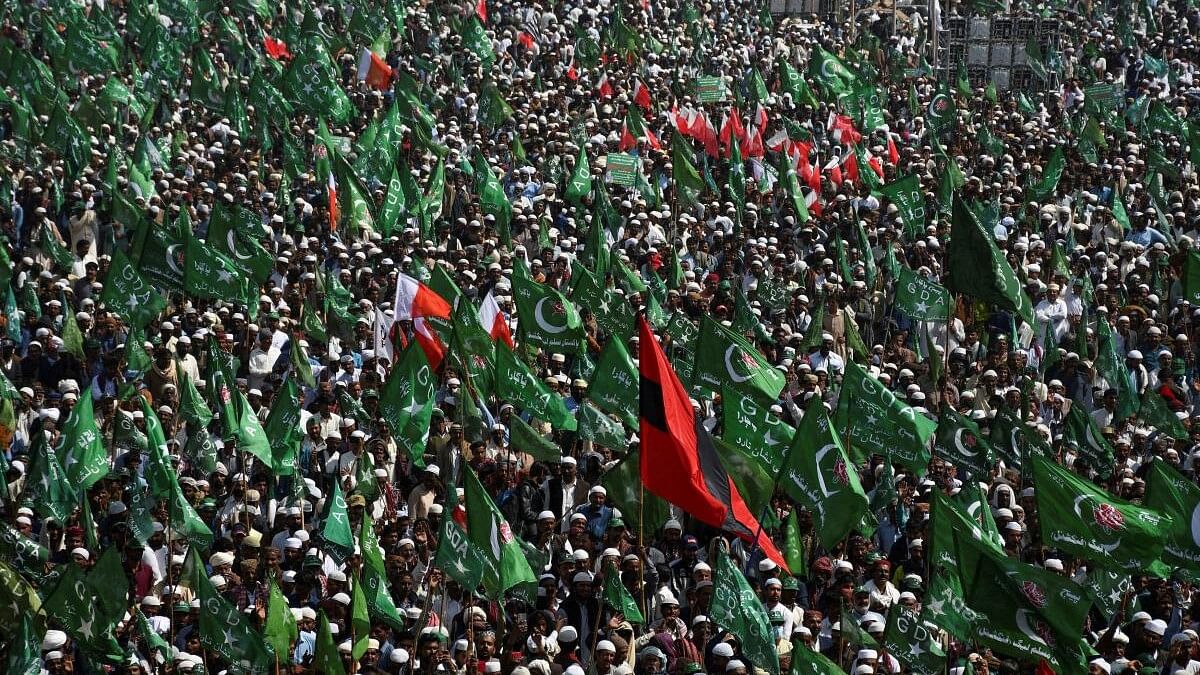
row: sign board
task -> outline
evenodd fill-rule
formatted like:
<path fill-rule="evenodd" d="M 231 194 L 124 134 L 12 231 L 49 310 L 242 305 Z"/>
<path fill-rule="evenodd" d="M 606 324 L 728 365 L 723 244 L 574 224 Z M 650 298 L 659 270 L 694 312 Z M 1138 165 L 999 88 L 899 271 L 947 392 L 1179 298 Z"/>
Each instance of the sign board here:
<path fill-rule="evenodd" d="M 611 183 L 624 186 L 630 186 L 634 184 L 635 179 L 638 168 L 638 162 L 637 158 L 627 153 L 614 153 L 606 156 L 607 176 Z"/>
<path fill-rule="evenodd" d="M 727 95 L 722 77 L 705 76 L 697 78 L 696 83 L 696 95 L 698 100 L 703 103 L 716 102 L 724 101 Z"/>

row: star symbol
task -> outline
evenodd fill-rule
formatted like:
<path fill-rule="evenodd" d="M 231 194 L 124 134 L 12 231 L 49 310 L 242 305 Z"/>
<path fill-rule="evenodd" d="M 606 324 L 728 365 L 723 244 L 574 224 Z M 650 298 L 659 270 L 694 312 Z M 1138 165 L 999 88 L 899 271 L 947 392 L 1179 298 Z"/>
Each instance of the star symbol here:
<path fill-rule="evenodd" d="M 924 315 L 928 313 L 929 309 L 929 305 L 923 301 L 917 303 L 914 307 L 915 313 L 920 315 Z"/>
<path fill-rule="evenodd" d="M 604 297 L 606 298 L 602 298 L 599 304 L 599 308 L 602 313 L 607 313 L 610 311 L 608 298 Z"/>
<path fill-rule="evenodd" d="M 765 436 L 765 443 L 769 446 L 774 446 L 779 444 L 779 441 L 773 438 L 771 434 L 771 430 L 769 428 Z"/>
<path fill-rule="evenodd" d="M 915 658 L 919 657 L 922 654 L 927 650 L 922 649 L 919 644 L 913 643 L 910 647 L 909 651 L 911 656 Z"/>
<path fill-rule="evenodd" d="M 303 90 L 306 94 L 311 95 L 314 89 L 313 84 L 311 82 L 304 84 Z"/>
<path fill-rule="evenodd" d="M 227 270 L 221 270 L 218 274 L 218 280 L 222 282 L 228 282 L 232 280 L 232 274 Z"/>
<path fill-rule="evenodd" d="M 926 604 L 926 608 L 932 615 L 940 616 L 945 613 L 943 607 L 944 603 L 944 599 L 937 599 Z"/>
<path fill-rule="evenodd" d="M 866 416 L 866 422 L 868 426 L 874 427 L 877 423 L 879 419 L 877 415 L 873 412 Z"/>
<path fill-rule="evenodd" d="M 125 303 L 129 311 L 134 310 L 138 306 L 139 302 L 137 295 L 130 292 L 128 301 Z"/>
<path fill-rule="evenodd" d="M 467 572 L 469 570 L 461 558 L 456 560 L 452 564 L 454 568 L 460 575 L 465 575 Z"/>
<path fill-rule="evenodd" d="M 79 628 L 80 635 L 86 636 L 88 641 L 95 639 L 96 635 L 94 629 L 95 618 L 94 615 L 90 615 L 88 621 L 82 621 Z"/>
<path fill-rule="evenodd" d="M 1121 599 L 1121 590 L 1118 588 L 1113 588 L 1109 595 L 1110 602 L 1115 603 L 1119 602 Z"/>
<path fill-rule="evenodd" d="M 227 627 L 223 634 L 224 638 L 226 644 L 234 645 L 236 641 L 230 629 Z"/>

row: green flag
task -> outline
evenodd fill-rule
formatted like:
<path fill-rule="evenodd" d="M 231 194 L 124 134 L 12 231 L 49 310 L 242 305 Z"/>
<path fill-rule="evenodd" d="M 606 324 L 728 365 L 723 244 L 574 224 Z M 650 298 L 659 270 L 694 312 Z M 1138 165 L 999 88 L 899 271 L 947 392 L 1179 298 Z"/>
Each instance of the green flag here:
<path fill-rule="evenodd" d="M 576 410 L 578 425 L 577 433 L 580 439 L 592 441 L 599 445 L 612 449 L 622 450 L 629 444 L 625 432 L 620 422 L 613 420 L 594 405 L 586 402 Z"/>
<path fill-rule="evenodd" d="M 696 353 L 694 376 L 695 384 L 717 392 L 727 385 L 765 400 L 775 400 L 784 385 L 784 377 L 746 338 L 723 326 L 708 315 L 702 318 Z"/>
<path fill-rule="evenodd" d="M 1137 416 L 1147 425 L 1177 440 L 1187 440 L 1189 436 L 1188 432 L 1174 412 L 1169 408 L 1165 400 L 1158 392 L 1148 388 L 1143 395 Z"/>
<path fill-rule="evenodd" d="M 334 481 L 333 489 L 330 496 L 322 522 L 320 538 L 329 545 L 330 553 L 335 557 L 347 557 L 353 552 L 354 540 L 350 524 L 347 504 L 339 481 Z"/>
<path fill-rule="evenodd" d="M 371 639 L 370 632 L 371 627 L 367 605 L 367 600 L 363 590 L 360 574 L 353 579 L 352 597 L 349 620 L 350 633 L 352 638 L 351 649 L 351 655 L 356 660 L 361 658 L 368 648 L 368 640 Z"/>
<path fill-rule="evenodd" d="M 949 461 L 961 469 L 965 469 L 970 476 L 980 478 L 986 476 L 992 465 L 992 447 L 975 422 L 948 407 L 941 411 L 938 422 L 934 452 L 941 458 Z"/>
<path fill-rule="evenodd" d="M 287 655 L 291 653 L 291 644 L 299 635 L 296 621 L 290 610 L 287 600 L 272 576 L 268 581 L 269 587 L 266 622 L 263 633 L 263 637 L 276 655 Z"/>
<path fill-rule="evenodd" d="M 206 241 L 212 248 L 226 257 L 242 275 L 248 276 L 256 283 L 261 283 L 269 277 L 275 262 L 274 257 L 257 241 L 256 236 L 261 237 L 263 226 L 259 215 L 240 206 L 226 204 L 219 199 L 212 211 L 206 236 Z"/>
<path fill-rule="evenodd" d="M 634 318 L 634 313 L 628 301 L 612 289 L 602 285 L 601 277 L 593 274 L 586 268 L 581 267 L 574 271 L 575 275 L 572 291 L 572 300 L 579 307 L 588 309 L 595 317 L 598 324 L 610 334 L 621 336 L 632 334 Z M 598 225 L 594 220 L 592 229 L 598 229 Z"/>
<path fill-rule="evenodd" d="M 61 464 L 58 457 L 48 446 L 45 432 L 37 432 L 29 452 L 30 459 L 26 477 L 24 496 L 37 514 L 44 518 L 53 518 L 62 523 L 66 523 L 68 518 L 73 512 L 78 500 L 77 494 Z"/>
<path fill-rule="evenodd" d="M 510 439 L 509 447 L 515 451 L 526 453 L 537 461 L 557 463 L 562 460 L 562 452 L 558 445 L 554 443 L 552 439 L 545 437 L 517 415 L 513 415 L 510 419 L 509 427 Z"/>
<path fill-rule="evenodd" d="M 712 594 L 707 617 L 722 629 L 731 632 L 739 638 L 743 652 L 757 665 L 770 672 L 779 672 L 779 664 L 770 622 L 764 607 L 741 572 L 723 549 L 718 549 L 717 557 L 714 565 Z"/>
<path fill-rule="evenodd" d="M 182 418 L 188 424 L 190 433 L 196 433 L 206 428 L 213 418 L 213 414 L 205 402 L 191 378 L 181 368 L 177 368 L 180 382 L 179 386 L 180 396 L 179 410 Z"/>
<path fill-rule="evenodd" d="M 364 513 L 359 539 L 359 544 L 362 558 L 361 581 L 370 616 L 385 623 L 396 630 L 402 630 L 404 626 L 404 619 L 395 605 L 388 585 L 386 568 L 384 563 L 382 551 L 369 514 Z M 444 521 L 453 521 L 451 517 Z"/>
<path fill-rule="evenodd" d="M 115 620 L 105 616 L 105 612 L 99 601 L 91 580 L 78 565 L 68 562 L 53 591 L 46 598 L 43 608 L 48 616 L 52 616 L 80 645 L 88 655 L 94 655 L 101 661 L 115 662 L 123 657 L 123 651 L 112 636 Z"/>
<path fill-rule="evenodd" d="M 1182 266 L 1181 281 L 1183 299 L 1193 304 L 1200 303 L 1200 253 L 1195 250 L 1188 250 Z M 1116 202 L 1114 198 L 1114 216 L 1116 213 Z"/>
<path fill-rule="evenodd" d="M 851 440 L 852 458 L 864 458 L 874 453 L 890 456 L 896 464 L 904 466 L 920 475 L 924 473 L 929 461 L 928 443 L 937 427 L 937 423 L 896 398 L 892 392 L 867 373 L 861 366 L 851 361 L 846 364 L 842 390 L 839 395 L 836 422 L 839 429 L 843 429 Z"/>
<path fill-rule="evenodd" d="M 1114 462 L 1114 449 L 1104 437 L 1091 416 L 1079 405 L 1071 405 L 1063 423 L 1062 431 L 1064 440 L 1077 449 L 1078 455 L 1087 459 L 1092 467 L 1106 475 L 1111 472 Z"/>
<path fill-rule="evenodd" d="M 100 299 L 107 307 L 118 313 L 127 324 L 134 326 L 144 326 L 157 316 L 166 306 L 166 300 L 136 269 L 121 250 L 117 249 L 113 253 L 108 272 Z"/>
<path fill-rule="evenodd" d="M 640 469 L 640 457 L 637 450 L 633 450 L 615 466 L 604 473 L 600 482 L 607 489 L 609 500 L 621 509 L 623 519 L 632 531 L 639 531 L 647 533 L 656 531 L 670 518 L 670 506 L 668 502 L 642 488 Z"/>
<path fill-rule="evenodd" d="M 28 611 L 23 611 L 13 617 L 18 628 L 9 634 L 7 653 L 4 663 L 4 672 L 14 675 L 40 675 L 42 668 L 41 654 L 40 650 L 43 632 L 35 629 L 33 614 Z"/>
<path fill-rule="evenodd" d="M 528 412 L 534 417 L 548 421 L 556 428 L 571 431 L 576 429 L 577 423 L 573 415 L 568 411 L 562 398 L 549 390 L 545 383 L 505 345 L 501 342 L 496 348 L 497 395 Z"/>
<path fill-rule="evenodd" d="M 637 425 L 637 367 L 625 347 L 625 340 L 618 334 L 613 334 L 600 353 L 600 358 L 592 375 L 592 381 L 588 390 L 588 399 L 603 411 L 616 414 L 631 428 Z"/>
<path fill-rule="evenodd" d="M 581 148 L 565 192 L 564 196 L 567 201 L 578 205 L 589 196 L 592 190 L 592 181 L 586 148 Z"/>
<path fill-rule="evenodd" d="M 795 430 L 772 413 L 770 409 L 760 404 L 752 397 L 727 386 L 721 390 L 722 398 L 723 441 L 743 450 L 773 474 L 778 471 L 795 436 Z"/>
<path fill-rule="evenodd" d="M 347 121 L 354 110 L 352 103 L 338 82 L 338 71 L 325 50 L 318 46 L 311 46 L 307 49 L 299 50 L 281 79 L 281 88 L 297 110 L 314 115 L 327 117 L 339 123 Z"/>
<path fill-rule="evenodd" d="M 881 646 L 908 667 L 910 671 L 916 675 L 938 675 L 944 671 L 946 655 L 939 643 L 937 628 L 923 621 L 917 612 L 896 603 L 888 614 L 887 626 Z"/>
<path fill-rule="evenodd" d="M 392 426 L 392 432 L 398 444 L 419 467 L 423 467 L 426 448 L 435 400 L 436 381 L 424 350 L 414 341 L 401 354 L 380 392 L 380 410 L 384 419 Z"/>
<path fill-rule="evenodd" d="M 1115 497 L 1051 461 L 1038 456 L 1033 456 L 1033 474 L 1043 542 L 1050 546 L 1105 566 L 1135 571 L 1148 569 L 1160 556 L 1168 534 L 1174 526 L 1174 519 L 1151 509 L 1140 507 Z"/>
<path fill-rule="evenodd" d="M 780 153 L 778 175 L 783 182 L 790 202 L 795 212 L 797 220 L 801 223 L 806 223 L 810 218 L 807 206 L 806 198 L 801 189 L 793 160 L 787 153 Z"/>
<path fill-rule="evenodd" d="M 810 73 L 818 83 L 836 98 L 850 94 L 854 91 L 858 84 L 858 77 L 841 59 L 818 46 L 810 58 Z"/>
<path fill-rule="evenodd" d="M 1118 353 L 1115 339 L 1106 314 L 1101 313 L 1096 322 L 1097 357 L 1095 361 L 1095 369 L 1117 393 L 1118 402 L 1112 423 L 1117 424 L 1137 412 L 1140 403 L 1133 386 L 1129 370 L 1125 365 L 1124 360 Z"/>
<path fill-rule="evenodd" d="M 584 336 L 582 322 L 573 304 L 557 290 L 533 281 L 522 274 L 513 274 L 513 293 L 520 321 L 520 329 L 529 344 L 554 352 L 572 353 L 577 352 Z"/>
<path fill-rule="evenodd" d="M 105 476 L 109 469 L 109 457 L 100 428 L 95 419 L 92 391 L 90 385 L 80 397 L 67 420 L 62 426 L 62 432 L 57 452 L 68 480 L 74 485 L 85 491 Z"/>
<path fill-rule="evenodd" d="M 490 563 L 482 581 L 490 598 L 497 598 L 510 588 L 537 580 L 509 525 L 483 487 L 473 470 L 467 468 L 465 472 L 465 500 L 467 512 L 468 536 L 475 545 L 482 550 Z"/>
<path fill-rule="evenodd" d="M 792 652 L 792 674 L 797 675 L 845 675 L 843 670 L 834 662 L 819 652 L 811 650 L 801 642 L 797 642 Z"/>
<path fill-rule="evenodd" d="M 936 90 L 927 107 L 925 116 L 926 122 L 932 132 L 939 136 L 947 130 L 955 127 L 957 122 L 957 108 L 948 84 L 943 81 L 939 81 Z"/>
<path fill-rule="evenodd" d="M 953 301 L 951 294 L 946 288 L 927 278 L 920 276 L 904 266 L 900 266 L 897 273 L 895 302 L 896 307 L 913 319 L 919 321 L 944 321 L 948 320 Z"/>
<path fill-rule="evenodd" d="M 492 43 L 480 21 L 473 14 L 466 21 L 462 22 L 461 31 L 462 44 L 483 62 L 485 70 L 490 68 L 496 58 Z"/>
<path fill-rule="evenodd" d="M 1146 477 L 1145 506 L 1170 517 L 1172 522 L 1166 534 L 1166 540 L 1163 550 L 1162 561 L 1171 566 L 1184 568 L 1194 572 L 1200 572 L 1200 488 L 1160 458 L 1154 458 Z"/>
<path fill-rule="evenodd" d="M 332 634 L 328 618 L 323 610 L 321 609 L 313 659 L 311 665 L 315 672 L 327 675 L 346 675 L 346 671 Z"/>
<path fill-rule="evenodd" d="M 206 299 L 240 302 L 246 299 L 247 282 L 234 265 L 230 259 L 193 236 L 188 236 L 184 260 L 184 285 L 187 293 Z"/>
<path fill-rule="evenodd" d="M 808 576 L 804 547 L 801 539 L 797 512 L 794 508 L 789 514 L 785 522 L 784 535 L 784 551 L 785 561 L 793 576 L 800 578 L 804 578 Z"/>
<path fill-rule="evenodd" d="M 813 513 L 815 530 L 826 548 L 831 549 L 855 528 L 868 505 L 868 500 L 837 433 L 831 424 L 823 403 L 819 397 L 813 397 L 796 433 L 783 465 L 779 485 L 798 503 Z"/>
<path fill-rule="evenodd" d="M 958 537 L 959 558 L 974 558 L 977 562 L 975 578 L 967 586 L 967 602 L 973 606 L 981 605 L 980 596 L 999 593 L 1004 596 L 1014 598 L 1043 619 L 1057 635 L 1058 640 L 1066 642 L 1077 639 L 1082 634 L 1083 624 L 1090 607 L 1084 589 L 1068 578 L 1042 567 L 1024 563 L 967 537 Z"/>
<path fill-rule="evenodd" d="M 953 291 L 963 293 L 1014 312 L 1029 325 L 1034 325 L 1032 306 L 1011 266 L 962 199 L 956 195 L 953 204 L 953 217 L 950 243 L 947 248 L 948 287 Z"/>
<path fill-rule="evenodd" d="M 297 384 L 292 378 L 287 377 L 277 391 L 263 426 L 265 436 L 269 439 L 272 457 L 271 465 L 275 468 L 275 473 L 280 476 L 296 474 L 298 457 L 305 430 L 301 427 L 301 413 L 300 404 L 303 398 Z"/>
<path fill-rule="evenodd" d="M 491 566 L 486 553 L 472 542 L 463 528 L 452 518 L 443 518 L 439 540 L 439 546 L 432 566 L 441 569 L 464 588 L 472 592 L 480 585 L 485 573 Z"/>
<path fill-rule="evenodd" d="M 1027 199 L 1031 201 L 1043 201 L 1053 194 L 1064 171 L 1066 163 L 1065 156 L 1062 146 L 1058 146 L 1044 166 L 1041 180 L 1038 184 L 1029 186 Z"/>
<path fill-rule="evenodd" d="M 620 572 L 615 565 L 610 563 L 605 568 L 602 595 L 604 602 L 616 611 L 623 615 L 626 620 L 633 624 L 640 624 L 645 622 L 643 615 L 634 599 L 621 580 Z"/>

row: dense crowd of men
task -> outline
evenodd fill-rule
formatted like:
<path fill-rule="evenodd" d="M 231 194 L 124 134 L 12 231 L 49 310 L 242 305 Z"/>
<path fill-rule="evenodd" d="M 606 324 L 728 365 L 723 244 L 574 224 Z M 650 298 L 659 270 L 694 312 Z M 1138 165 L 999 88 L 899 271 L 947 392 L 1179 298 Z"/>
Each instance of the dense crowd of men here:
<path fill-rule="evenodd" d="M 746 0 L 654 0 L 592 3 L 133 0 L 7 4 L 0 16 L 1 441 L 0 636 L 7 673 L 733 673 L 1200 673 L 1200 619 L 1189 614 L 1200 555 L 1197 434 L 1200 430 L 1200 119 L 1193 111 L 1200 11 L 1187 2 L 941 4 L 783 16 Z M 934 52 L 935 31 L 954 18 L 1010 15 L 1058 20 L 1060 39 L 1026 51 L 1039 76 L 1011 88 Z M 666 430 L 700 474 L 667 470 L 660 442 L 641 444 L 648 424 Z M 646 396 L 669 396 L 679 383 L 697 423 L 647 413 Z M 729 510 L 724 523 L 662 498 L 685 488 Z M 724 478 L 714 487 L 704 453 L 716 453 Z M 1063 534 L 1072 512 L 1092 534 Z M 656 354 L 670 364 L 646 387 Z M 1074 491 L 1053 503 L 1051 486 Z"/>

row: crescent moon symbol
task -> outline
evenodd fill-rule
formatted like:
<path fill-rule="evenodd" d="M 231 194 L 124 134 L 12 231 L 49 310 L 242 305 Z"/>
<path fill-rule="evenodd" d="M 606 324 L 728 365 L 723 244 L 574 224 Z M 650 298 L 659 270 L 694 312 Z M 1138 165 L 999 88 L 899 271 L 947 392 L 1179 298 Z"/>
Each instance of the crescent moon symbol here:
<path fill-rule="evenodd" d="M 549 298 L 544 297 L 537 302 L 534 311 L 534 319 L 538 326 L 544 331 L 551 334 L 558 334 L 566 331 L 566 326 L 561 326 L 557 327 L 547 323 L 544 318 L 543 313 L 543 305 Z"/>
<path fill-rule="evenodd" d="M 1082 520 L 1083 518 L 1082 514 L 1080 510 L 1080 502 L 1081 502 L 1089 497 L 1086 495 L 1079 495 L 1074 499 L 1073 504 L 1073 509 L 1077 516 Z"/>
<path fill-rule="evenodd" d="M 1044 646 L 1049 646 L 1041 637 L 1037 635 L 1029 625 L 1027 615 L 1030 610 L 1022 609 L 1018 609 L 1015 618 L 1018 628 L 1028 637 L 1035 642 Z"/>
<path fill-rule="evenodd" d="M 737 349 L 737 345 L 731 344 L 727 349 L 724 355 L 724 364 L 729 375 L 735 383 L 741 383 L 751 379 L 751 376 L 744 376 L 737 373 L 736 369 L 733 368 L 731 360 L 732 353 Z"/>
<path fill-rule="evenodd" d="M 1200 546 L 1200 504 L 1198 504 L 1193 511 L 1191 519 L 1191 532 L 1194 543 L 1198 546 Z"/>
<path fill-rule="evenodd" d="M 824 496 L 828 497 L 832 495 L 825 485 L 824 474 L 820 469 L 821 461 L 826 454 L 836 447 L 832 444 L 825 444 L 815 455 L 815 463 L 817 468 L 816 475 L 819 486 Z"/>
<path fill-rule="evenodd" d="M 235 259 L 242 260 L 248 260 L 253 256 L 245 255 L 241 255 L 235 244 L 235 232 L 231 230 L 226 233 L 226 242 L 229 249 L 232 253 Z"/>
<path fill-rule="evenodd" d="M 961 454 L 967 457 L 973 457 L 977 455 L 977 451 L 969 451 L 963 443 L 961 437 L 965 430 L 967 429 L 961 428 L 954 432 L 953 440 L 956 447 Z"/>
<path fill-rule="evenodd" d="M 166 247 L 166 261 L 168 266 L 177 274 L 184 275 L 184 271 L 175 263 L 174 254 L 174 249 L 181 247 L 183 244 L 172 244 Z"/>

